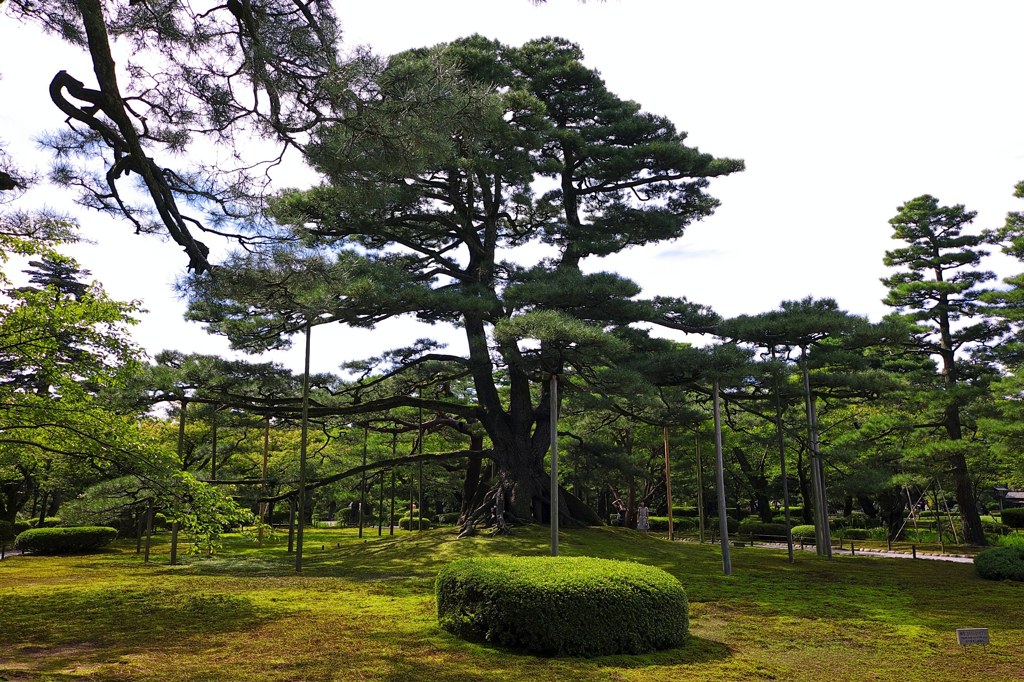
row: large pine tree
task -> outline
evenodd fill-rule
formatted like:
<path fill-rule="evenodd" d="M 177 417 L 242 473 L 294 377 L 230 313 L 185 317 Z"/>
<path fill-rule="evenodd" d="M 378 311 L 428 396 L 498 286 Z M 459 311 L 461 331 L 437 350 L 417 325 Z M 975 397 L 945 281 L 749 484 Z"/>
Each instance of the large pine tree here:
<path fill-rule="evenodd" d="M 934 196 L 923 195 L 906 202 L 892 220 L 893 238 L 905 244 L 885 253 L 884 264 L 897 270 L 882 280 L 890 291 L 883 302 L 895 308 L 902 317 L 915 325 L 915 331 L 907 342 L 909 349 L 916 353 L 938 358 L 938 382 L 922 387 L 936 417 L 930 421 L 942 429 L 931 449 L 943 454 L 953 480 L 966 540 L 974 544 L 986 544 L 973 485 L 968 468 L 964 416 L 972 394 L 969 388 L 987 373 L 967 355 L 971 349 L 999 338 L 1005 330 L 1002 324 L 986 316 L 983 298 L 987 290 L 983 285 L 994 278 L 994 273 L 978 269 L 995 237 L 988 232 L 972 233 L 966 229 L 977 214 L 960 205 L 942 207 Z"/>
<path fill-rule="evenodd" d="M 549 392 L 541 378 L 586 367 L 610 343 L 609 329 L 645 320 L 691 330 L 708 325 L 706 311 L 681 299 L 643 301 L 635 283 L 611 273 L 584 274 L 583 260 L 680 237 L 688 224 L 711 214 L 718 203 L 706 193 L 709 178 L 742 170 L 742 161 L 716 158 L 690 147 L 672 123 L 610 93 L 597 72 L 584 66 L 579 47 L 561 39 L 538 39 L 516 49 L 478 36 L 393 57 L 374 95 L 341 125 L 322 129 L 309 155 L 331 182 L 310 191 L 289 193 L 276 203 L 275 216 L 312 247 L 335 254 L 345 273 L 320 317 L 363 326 L 405 315 L 458 325 L 466 334 L 467 357 L 436 356 L 436 360 L 460 366 L 474 381 L 476 403 L 473 414 L 487 432 L 498 477 L 495 493 L 501 492 L 513 516 L 544 519 L 549 496 L 543 461 L 549 446 Z M 196 315 L 227 331 L 252 310 L 232 303 L 234 293 L 218 289 L 215 278 L 199 285 L 203 299 Z M 438 94 L 435 114 L 408 111 L 409 89 L 437 87 L 432 74 L 455 71 L 464 79 L 460 89 Z M 390 355 L 401 359 L 389 371 L 418 367 L 430 357 L 428 344 L 416 352 Z"/>

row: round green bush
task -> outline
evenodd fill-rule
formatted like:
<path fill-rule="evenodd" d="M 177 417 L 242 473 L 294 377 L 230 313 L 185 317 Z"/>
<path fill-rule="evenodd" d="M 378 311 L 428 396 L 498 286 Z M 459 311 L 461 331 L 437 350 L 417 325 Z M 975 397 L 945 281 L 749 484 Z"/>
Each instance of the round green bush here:
<path fill-rule="evenodd" d="M 460 512 L 447 512 L 436 515 L 432 520 L 437 525 L 453 525 L 457 524 L 461 516 Z"/>
<path fill-rule="evenodd" d="M 583 557 L 496 557 L 460 559 L 442 569 L 435 580 L 439 623 L 446 630 L 465 639 L 487 642 L 543 655 L 593 656 L 640 653 L 679 646 L 688 633 L 688 599 L 680 582 L 661 569 L 635 563 Z"/>
<path fill-rule="evenodd" d="M 403 516 L 398 521 L 398 525 L 401 530 L 427 530 L 431 528 L 432 524 L 429 518 L 423 517 L 415 517 Z"/>
<path fill-rule="evenodd" d="M 1001 517 L 1002 523 L 1012 528 L 1020 529 L 1024 528 L 1024 507 L 1019 508 L 1009 508 L 1002 511 Z"/>
<path fill-rule="evenodd" d="M 41 524 L 38 519 L 34 519 L 30 522 L 32 528 L 49 528 L 61 526 L 61 517 L 45 517 Z"/>
<path fill-rule="evenodd" d="M 8 542 L 14 539 L 16 536 L 13 523 L 1 520 L 0 521 L 0 542 Z"/>
<path fill-rule="evenodd" d="M 110 543 L 117 536 L 117 531 L 111 527 L 87 526 L 83 527 L 63 527 L 30 529 L 19 534 L 15 540 L 15 548 L 25 552 L 41 554 L 63 554 L 93 551 Z"/>
<path fill-rule="evenodd" d="M 793 526 L 791 530 L 792 536 L 795 541 L 803 540 L 805 541 L 809 540 L 813 542 L 816 538 L 814 525 L 806 524 L 808 525 L 801 525 Z"/>
<path fill-rule="evenodd" d="M 974 562 L 978 575 L 984 579 L 991 580 L 1011 580 L 1024 582 L 1024 546 L 1019 545 L 988 548 L 976 555 Z"/>

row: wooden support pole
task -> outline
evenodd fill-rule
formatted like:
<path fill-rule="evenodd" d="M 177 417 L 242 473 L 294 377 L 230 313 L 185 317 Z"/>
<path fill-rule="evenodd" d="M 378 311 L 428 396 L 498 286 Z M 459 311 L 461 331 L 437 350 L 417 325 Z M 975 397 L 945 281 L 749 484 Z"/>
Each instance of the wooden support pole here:
<path fill-rule="evenodd" d="M 302 404 L 300 442 L 299 485 L 297 493 L 297 515 L 295 571 L 300 573 L 302 569 L 303 547 L 303 531 L 306 502 L 306 466 L 309 401 L 311 338 L 311 322 L 307 321 L 305 329 L 305 357 L 302 390 Z"/>
<path fill-rule="evenodd" d="M 716 456 L 716 482 L 718 497 L 719 531 L 721 536 L 723 571 L 726 576 L 732 573 L 727 521 L 725 485 L 724 480 L 724 459 L 723 455 L 719 387 L 719 383 L 716 379 L 713 388 L 713 402 Z"/>
<path fill-rule="evenodd" d="M 670 541 L 674 539 L 673 514 L 673 504 L 671 486 L 671 471 L 670 456 L 669 433 L 668 426 L 663 426 L 663 437 L 665 468 L 667 509 L 668 523 L 668 536 Z"/>

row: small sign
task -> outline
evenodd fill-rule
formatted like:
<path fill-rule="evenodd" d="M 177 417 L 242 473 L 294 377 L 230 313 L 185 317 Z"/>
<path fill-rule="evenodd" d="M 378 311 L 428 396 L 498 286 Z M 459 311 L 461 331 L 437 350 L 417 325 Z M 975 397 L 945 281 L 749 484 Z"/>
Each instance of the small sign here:
<path fill-rule="evenodd" d="M 977 644 L 986 645 L 990 643 L 988 628 L 958 628 L 956 631 L 958 644 L 964 647 Z"/>

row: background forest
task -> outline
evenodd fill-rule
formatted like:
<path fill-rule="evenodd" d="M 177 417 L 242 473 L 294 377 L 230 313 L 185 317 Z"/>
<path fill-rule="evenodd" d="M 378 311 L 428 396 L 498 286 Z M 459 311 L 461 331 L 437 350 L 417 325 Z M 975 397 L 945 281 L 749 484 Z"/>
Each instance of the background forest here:
<path fill-rule="evenodd" d="M 628 273 L 602 268 L 602 260 L 631 249 L 673 241 L 716 210 L 715 182 L 744 170 L 744 161 L 699 151 L 675 123 L 610 90 L 575 42 L 555 37 L 511 45 L 477 35 L 381 58 L 367 50 L 342 53 L 332 4 L 291 0 L 213 4 L 93 1 L 44 4 L 7 0 L 6 13 L 84 50 L 90 62 L 52 76 L 48 93 L 68 125 L 45 138 L 55 160 L 48 176 L 87 206 L 174 241 L 189 272 L 179 283 L 191 318 L 251 355 L 296 344 L 305 347 L 306 370 L 172 349 L 147 358 L 129 335 L 140 305 L 113 299 L 66 253 L 83 235 L 75 219 L 21 202 L 35 178 L 18 157 L 0 149 L 0 232 L 6 264 L 0 302 L 0 521 L 111 524 L 131 533 L 156 514 L 212 547 L 223 529 L 240 524 L 330 521 L 390 524 L 407 511 L 464 528 L 493 524 L 496 508 L 511 522 L 548 522 L 552 420 L 557 416 L 561 522 L 603 524 L 621 497 L 629 525 L 642 499 L 661 517 L 674 507 L 678 530 L 696 530 L 720 512 L 713 492 L 714 406 L 719 398 L 727 515 L 764 523 L 865 528 L 895 540 L 914 529 L 907 512 L 930 510 L 929 527 L 968 544 L 985 545 L 1005 529 L 994 517 L 1007 491 L 1023 488 L 1020 275 L 999 278 L 988 267 L 993 256 L 1016 264 L 1024 254 L 1024 213 L 1010 212 L 1001 226 L 976 226 L 974 211 L 927 195 L 905 198 L 891 218 L 892 248 L 881 254 L 889 315 L 877 322 L 845 311 L 825 292 L 730 318 L 683 296 L 646 295 Z M 464 353 L 431 338 L 381 336 L 373 357 L 355 358 L 339 347 L 339 373 L 310 373 L 308 355 L 322 328 L 366 328 L 409 317 L 461 334 Z M 300 188 L 268 183 L 266 172 L 297 156 L 316 181 Z"/>

